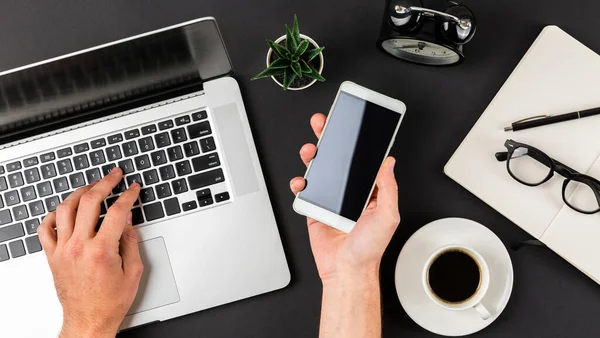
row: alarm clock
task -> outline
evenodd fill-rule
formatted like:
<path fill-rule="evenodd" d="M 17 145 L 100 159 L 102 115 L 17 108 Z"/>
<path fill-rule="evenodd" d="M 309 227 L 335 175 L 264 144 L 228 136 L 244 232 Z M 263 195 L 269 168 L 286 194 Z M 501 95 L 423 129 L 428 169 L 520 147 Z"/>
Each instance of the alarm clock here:
<path fill-rule="evenodd" d="M 380 36 L 376 46 L 387 54 L 402 60 L 426 65 L 437 66 L 457 65 L 463 62 L 465 58 L 463 48 L 474 36 L 476 29 L 476 21 L 473 13 L 467 6 L 455 1 L 443 1 L 445 8 L 439 10 L 424 8 L 421 0 L 386 0 L 386 6 Z"/>

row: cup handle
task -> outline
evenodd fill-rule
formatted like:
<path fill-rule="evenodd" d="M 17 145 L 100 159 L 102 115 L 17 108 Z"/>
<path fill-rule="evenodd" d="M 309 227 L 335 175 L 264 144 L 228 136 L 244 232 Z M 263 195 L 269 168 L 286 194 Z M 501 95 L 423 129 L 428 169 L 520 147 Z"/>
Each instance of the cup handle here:
<path fill-rule="evenodd" d="M 473 307 L 479 314 L 483 320 L 488 320 L 491 316 L 490 312 L 481 304 L 483 303 L 478 303 Z"/>

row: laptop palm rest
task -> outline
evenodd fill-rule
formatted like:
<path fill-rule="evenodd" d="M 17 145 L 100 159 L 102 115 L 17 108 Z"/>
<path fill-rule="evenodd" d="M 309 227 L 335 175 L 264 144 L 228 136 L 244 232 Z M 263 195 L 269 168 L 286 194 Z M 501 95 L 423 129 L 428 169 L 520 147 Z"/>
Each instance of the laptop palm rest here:
<path fill-rule="evenodd" d="M 153 309 L 178 302 L 180 298 L 165 244 L 163 237 L 153 239 L 138 243 L 142 260 L 144 264 L 144 270 L 135 300 L 127 315 L 131 315 L 137 313 Z"/>

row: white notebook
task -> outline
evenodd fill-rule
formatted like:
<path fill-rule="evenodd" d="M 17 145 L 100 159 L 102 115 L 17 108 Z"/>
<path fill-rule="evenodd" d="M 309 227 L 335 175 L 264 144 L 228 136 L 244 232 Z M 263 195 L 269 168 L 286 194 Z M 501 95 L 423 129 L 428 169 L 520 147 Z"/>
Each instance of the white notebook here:
<path fill-rule="evenodd" d="M 577 213 L 564 204 L 562 197 L 563 177 L 557 174 L 548 182 L 538 187 L 529 187 L 519 183 L 509 176 L 505 162 L 498 162 L 493 155 L 499 151 L 505 151 L 504 142 L 509 139 L 536 147 L 551 157 L 578 171 L 600 179 L 600 116 L 592 117 L 515 132 L 505 132 L 503 128 L 520 119 L 536 115 L 559 114 L 600 107 L 600 56 L 557 27 L 549 26 L 544 29 L 446 165 L 444 171 L 447 175 L 568 261 L 600 284 L 600 214 L 588 215 Z M 570 198 L 580 197 L 576 191 L 569 191 Z"/>

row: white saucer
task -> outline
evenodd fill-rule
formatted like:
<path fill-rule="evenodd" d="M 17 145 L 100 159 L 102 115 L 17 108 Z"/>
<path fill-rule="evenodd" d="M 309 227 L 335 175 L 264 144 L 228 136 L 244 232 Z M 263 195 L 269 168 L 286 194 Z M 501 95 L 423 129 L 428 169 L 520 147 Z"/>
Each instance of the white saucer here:
<path fill-rule="evenodd" d="M 434 333 L 447 336 L 461 336 L 470 334 L 480 331 L 492 323 L 501 314 L 508 302 L 513 288 L 513 270 L 511 260 L 505 247 L 498 237 L 486 227 L 473 221 L 459 218 L 448 218 L 435 221 L 419 229 L 407 242 L 400 253 L 396 266 L 395 277 L 396 290 L 400 301 L 407 314 L 418 324 L 425 329 Z M 483 299 L 482 304 L 491 312 L 491 317 L 484 321 L 474 309 L 459 311 L 452 311 L 441 308 L 430 300 L 424 290 L 422 283 L 422 272 L 428 258 L 436 249 L 453 244 L 458 244 L 472 248 L 481 254 L 489 266 L 490 274 L 490 283 L 488 291 Z"/>

